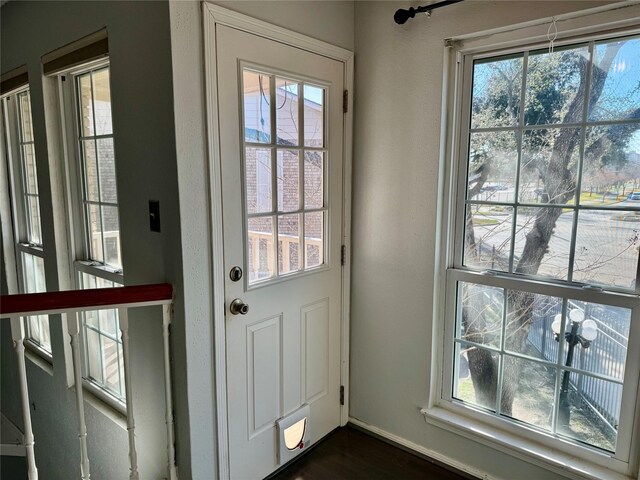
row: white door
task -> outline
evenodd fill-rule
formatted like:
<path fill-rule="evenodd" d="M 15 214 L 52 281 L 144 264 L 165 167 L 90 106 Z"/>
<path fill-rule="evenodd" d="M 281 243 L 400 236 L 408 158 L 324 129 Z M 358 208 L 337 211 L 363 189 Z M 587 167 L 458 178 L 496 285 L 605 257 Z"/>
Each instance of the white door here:
<path fill-rule="evenodd" d="M 343 114 L 342 107 L 344 63 L 225 26 L 216 27 L 224 231 L 229 447 L 231 479 L 260 479 L 280 467 L 276 421 L 306 404 L 310 407 L 307 430 L 312 444 L 340 425 L 341 256 L 343 183 Z M 234 315 L 232 305 L 239 307 Z"/>

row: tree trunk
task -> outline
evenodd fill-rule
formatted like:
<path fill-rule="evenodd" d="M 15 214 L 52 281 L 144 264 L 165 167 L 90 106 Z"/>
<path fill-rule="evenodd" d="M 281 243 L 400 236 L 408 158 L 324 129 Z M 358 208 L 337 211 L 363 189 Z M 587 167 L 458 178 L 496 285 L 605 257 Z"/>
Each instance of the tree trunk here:
<path fill-rule="evenodd" d="M 572 155 L 579 143 L 581 133 L 579 129 L 569 128 L 561 130 L 555 140 L 547 167 L 542 176 L 550 204 L 563 205 L 574 197 L 576 186 L 573 170 L 570 166 Z M 514 271 L 522 274 L 533 275 L 537 274 L 559 217 L 562 213 L 562 208 L 541 207 L 537 210 L 532 228 L 527 234 L 524 249 Z M 477 403 L 493 410 L 497 407 L 499 368 L 498 355 L 483 349 L 474 348 L 466 351 Z M 526 292 L 507 290 L 507 312 L 504 345 L 507 350 L 524 353 L 533 317 L 534 295 Z M 500 395 L 500 413 L 512 415 L 513 403 L 520 383 L 521 363 L 516 358 L 506 355 L 503 359 L 503 380 Z M 610 44 L 603 56 L 599 68 L 593 68 L 589 101 L 592 108 L 602 93 L 610 66 L 622 44 Z M 563 123 L 580 123 L 583 115 L 588 62 L 583 58 L 580 67 L 580 85 L 563 119 Z M 463 307 L 462 320 L 467 338 L 473 338 L 474 330 L 485 327 L 478 322 L 469 323 L 467 311 Z M 476 247 L 472 232 L 465 234 L 468 249 Z M 466 215 L 467 232 L 473 229 L 471 216 Z M 594 148 L 602 148 L 602 142 L 597 140 Z"/>

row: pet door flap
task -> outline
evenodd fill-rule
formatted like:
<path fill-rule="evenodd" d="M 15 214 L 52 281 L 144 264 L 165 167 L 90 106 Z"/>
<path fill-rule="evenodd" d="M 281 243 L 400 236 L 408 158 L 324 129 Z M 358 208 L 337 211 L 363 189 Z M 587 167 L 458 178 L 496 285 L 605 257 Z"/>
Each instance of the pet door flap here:
<path fill-rule="evenodd" d="M 309 423 L 310 423 L 309 413 L 310 413 L 309 405 L 305 404 L 297 410 L 277 421 L 278 440 L 278 456 L 279 464 L 282 465 L 294 458 L 310 445 Z"/>

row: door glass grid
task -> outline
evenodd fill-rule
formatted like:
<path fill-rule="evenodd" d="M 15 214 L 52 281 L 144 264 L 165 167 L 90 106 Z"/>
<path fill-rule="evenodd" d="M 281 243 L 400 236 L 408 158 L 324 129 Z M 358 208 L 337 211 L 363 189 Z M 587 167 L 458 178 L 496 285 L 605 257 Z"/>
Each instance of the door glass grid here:
<path fill-rule="evenodd" d="M 243 177 L 246 226 L 247 268 L 249 285 L 318 268 L 325 264 L 325 235 L 328 212 L 326 201 L 326 169 L 327 157 L 325 128 L 326 120 L 326 87 L 308 84 L 301 80 L 258 71 L 244 67 L 242 76 L 243 108 Z"/>

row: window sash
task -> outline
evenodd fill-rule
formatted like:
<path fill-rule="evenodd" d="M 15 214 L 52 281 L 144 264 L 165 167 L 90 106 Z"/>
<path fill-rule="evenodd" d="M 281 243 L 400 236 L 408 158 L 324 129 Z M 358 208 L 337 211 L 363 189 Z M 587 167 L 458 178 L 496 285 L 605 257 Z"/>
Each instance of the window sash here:
<path fill-rule="evenodd" d="M 42 246 L 42 224 L 39 211 L 39 198 L 37 176 L 34 180 L 35 191 L 30 191 L 27 173 L 26 159 L 24 153 L 24 146 L 34 146 L 33 131 L 33 123 L 31 117 L 31 102 L 28 84 L 1 98 L 4 133 L 6 140 L 8 163 L 8 171 L 13 219 L 13 237 L 18 291 L 24 293 L 36 293 L 47 290 L 41 287 L 36 290 L 28 287 L 28 280 L 36 281 L 38 279 L 29 277 L 25 264 L 28 256 L 44 261 L 44 252 Z M 49 333 L 49 319 L 47 315 L 36 315 L 23 318 L 25 333 L 25 346 L 49 363 L 53 362 L 49 335 L 49 343 L 41 343 L 41 339 L 46 339 Z M 25 138 L 23 113 L 21 102 L 27 97 L 29 120 L 31 124 L 31 139 Z M 29 199 L 34 199 L 38 205 L 37 220 L 39 228 L 39 234 L 35 236 L 33 218 Z M 41 338 L 32 329 L 32 322 L 36 322 L 41 331 L 47 330 Z M 34 156 L 33 173 L 37 172 Z"/>
<path fill-rule="evenodd" d="M 77 178 L 72 189 L 73 207 L 76 219 L 80 220 L 82 229 L 75 232 L 77 245 L 82 245 L 82 252 L 78 251 L 75 256 L 91 263 L 101 264 L 108 269 L 121 272 L 123 267 L 108 263 L 107 239 L 114 236 L 105 236 L 106 231 L 103 222 L 103 208 L 118 207 L 118 202 L 103 201 L 100 193 L 101 185 L 97 141 L 114 138 L 114 134 L 96 134 L 88 136 L 84 134 L 79 90 L 79 77 L 89 74 L 91 89 L 92 125 L 96 126 L 95 111 L 95 101 L 93 91 L 93 76 L 95 72 L 111 68 L 108 62 L 101 61 L 86 67 L 77 69 L 71 73 L 66 88 L 68 119 L 73 133 L 68 140 L 75 152 L 76 162 L 70 173 L 73 177 Z M 87 141 L 93 141 L 95 148 L 96 174 L 98 193 L 98 200 L 90 199 L 88 191 L 87 164 L 84 150 L 82 144 Z M 92 234 L 90 210 L 92 206 L 100 214 L 100 226 Z M 116 247 L 121 255 L 119 218 L 116 239 Z M 98 247 L 94 247 L 93 234 L 98 234 L 100 239 Z"/>
<path fill-rule="evenodd" d="M 114 310 L 116 316 L 115 329 L 115 335 L 101 328 L 100 311 L 97 311 L 99 327 L 88 324 L 84 313 L 80 313 L 81 331 L 81 341 L 83 345 L 83 379 L 85 386 L 89 386 L 90 390 L 113 407 L 122 412 L 126 413 L 124 379 L 123 374 L 122 342 L 116 308 L 106 308 L 103 310 Z M 83 274 L 88 275 L 120 285 L 123 283 L 123 276 L 102 265 L 96 265 L 92 262 L 76 261 L 74 267 L 79 288 L 92 288 L 84 285 Z M 105 376 L 106 375 L 104 338 L 115 343 L 117 360 L 120 391 L 119 393 L 108 387 Z M 100 363 L 100 368 L 102 379 L 91 378 L 89 364 L 91 356 L 89 350 L 88 331 L 94 332 L 98 336 L 99 348 L 98 356 Z"/>
<path fill-rule="evenodd" d="M 598 39 L 588 41 L 590 59 L 586 79 L 583 107 L 583 122 L 567 124 L 560 123 L 548 125 L 527 125 L 524 120 L 526 88 L 526 77 L 529 52 L 541 50 L 539 45 L 523 48 L 516 52 L 523 53 L 522 80 L 520 91 L 518 124 L 514 126 L 486 128 L 471 128 L 471 104 L 474 61 L 483 58 L 501 57 L 503 52 L 494 52 L 481 56 L 474 54 L 460 55 L 462 64 L 462 79 L 458 93 L 462 98 L 460 111 L 459 140 L 455 146 L 457 158 L 457 177 L 455 209 L 455 227 L 453 256 L 448 264 L 454 268 L 481 271 L 486 269 L 463 265 L 465 218 L 465 209 L 467 205 L 494 205 L 514 207 L 512 220 L 511 249 L 509 257 L 510 269 L 515 268 L 512 264 L 514 255 L 516 220 L 516 212 L 518 208 L 538 208 L 543 207 L 567 209 L 573 211 L 573 221 L 571 235 L 571 244 L 567 275 L 568 280 L 559 280 L 539 274 L 533 276 L 552 283 L 565 284 L 586 285 L 581 282 L 573 282 L 571 278 L 574 270 L 575 246 L 577 234 L 579 212 L 601 210 L 612 211 L 640 211 L 640 207 L 629 206 L 624 208 L 618 207 L 579 205 L 578 198 L 581 191 L 583 157 L 586 131 L 588 127 L 627 124 L 640 124 L 640 119 L 601 121 L 588 121 L 587 111 L 589 106 L 591 70 L 594 45 Z M 568 128 L 581 128 L 579 152 L 581 158 L 576 175 L 576 183 L 573 204 L 551 204 L 524 202 L 519 199 L 520 177 L 523 133 L 528 130 Z M 470 143 L 470 134 L 478 132 L 509 132 L 515 132 L 518 151 L 517 159 L 514 198 L 512 202 L 489 202 L 478 200 L 467 199 L 468 165 L 467 159 Z M 629 292 L 631 289 L 610 285 L 605 286 L 598 284 L 594 288 L 617 292 Z M 639 257 L 635 280 L 635 293 L 640 293 L 640 259 Z M 611 38 L 622 38 L 634 36 L 619 34 Z M 582 43 L 574 41 L 568 45 L 579 45 Z"/>
<path fill-rule="evenodd" d="M 620 472 L 629 473 L 629 466 L 634 464 L 637 455 L 632 448 L 632 440 L 636 446 L 639 439 L 632 437 L 639 421 L 633 417 L 640 408 L 640 399 L 637 395 L 640 360 L 637 355 L 627 355 L 623 385 L 623 394 L 615 454 L 609 454 L 561 437 L 555 437 L 534 427 L 461 402 L 453 398 L 455 351 L 455 338 L 458 282 L 463 281 L 512 290 L 521 290 L 540 294 L 632 309 L 629 346 L 640 340 L 640 286 L 636 276 L 636 290 L 596 286 L 535 276 L 531 277 L 507 272 L 489 270 L 461 265 L 463 260 L 469 138 L 471 132 L 523 131 L 544 128 L 561 128 L 638 123 L 638 121 L 608 121 L 588 122 L 585 114 L 582 123 L 568 125 L 524 125 L 524 106 L 520 103 L 520 125 L 471 130 L 470 126 L 473 68 L 473 59 L 502 56 L 506 51 L 475 50 L 465 53 L 463 49 L 457 49 L 457 63 L 452 60 L 455 88 L 450 91 L 454 114 L 447 140 L 454 161 L 447 167 L 449 183 L 441 186 L 449 196 L 441 223 L 444 228 L 442 249 L 444 254 L 439 275 L 444 300 L 441 308 L 435 310 L 443 313 L 443 367 L 440 379 L 440 400 L 435 401 L 442 407 L 498 427 L 506 432 L 538 441 L 544 439 L 560 451 L 585 458 L 596 463 Z M 621 210 L 628 211 L 637 209 L 611 207 L 599 208 L 578 205 L 565 205 L 575 212 L 593 209 L 614 211 Z M 517 179 L 513 202 L 490 202 L 496 204 L 541 207 L 541 204 L 520 203 L 517 190 L 519 179 Z M 589 43 L 591 52 L 595 41 L 625 36 L 618 34 L 591 36 Z M 524 63 L 521 95 L 524 102 L 527 63 Z M 512 48 L 508 53 L 538 50 L 540 45 L 529 48 Z M 557 371 L 564 370 L 562 351 L 558 355 Z M 577 183 L 575 196 L 579 195 L 581 185 Z M 518 155 L 518 176 L 520 163 L 520 149 Z M 497 348 L 496 352 L 502 355 L 505 351 Z M 510 351 L 509 356 L 520 356 Z M 483 203 L 470 200 L 470 204 Z M 573 256 L 569 264 L 573 269 Z M 587 87 L 585 94 L 588 99 L 589 91 Z M 580 43 L 573 39 L 571 45 Z M 589 372 L 579 372 L 595 377 Z M 575 243 L 575 224 L 573 235 Z"/>
<path fill-rule="evenodd" d="M 37 322 L 41 330 L 45 328 L 50 331 L 49 315 L 31 315 L 33 316 L 23 317 L 25 332 L 26 345 L 33 349 L 39 355 L 51 363 L 52 355 L 51 345 L 44 344 L 38 339 L 36 334 L 32 330 L 32 322 Z M 27 272 L 25 264 L 27 260 L 26 256 L 30 256 L 36 258 L 44 260 L 44 253 L 42 248 L 26 244 L 17 244 L 16 251 L 18 256 L 19 272 L 19 283 L 21 291 L 28 293 L 39 293 L 47 289 L 42 290 L 38 289 L 34 290 L 28 288 Z M 49 342 L 51 341 L 49 336 Z"/>

